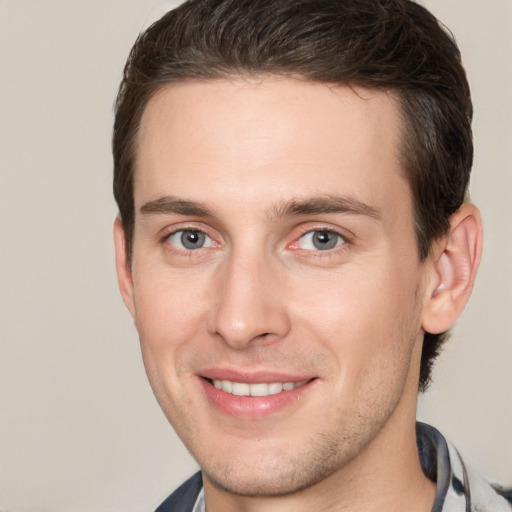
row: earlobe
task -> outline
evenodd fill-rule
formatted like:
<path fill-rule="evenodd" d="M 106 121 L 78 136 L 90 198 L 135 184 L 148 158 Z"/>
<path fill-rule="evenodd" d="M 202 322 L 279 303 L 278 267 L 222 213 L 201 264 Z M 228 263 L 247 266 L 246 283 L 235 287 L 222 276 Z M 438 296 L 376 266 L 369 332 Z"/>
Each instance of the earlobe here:
<path fill-rule="evenodd" d="M 446 331 L 452 327 L 462 313 L 469 299 L 472 290 L 481 256 L 482 248 L 482 228 L 480 215 L 478 210 L 473 204 L 465 204 L 450 218 L 450 230 L 447 236 L 438 242 L 432 256 L 433 260 L 433 276 L 430 287 L 427 291 L 427 302 L 423 310 L 422 325 L 424 331 L 434 334 Z"/>
<path fill-rule="evenodd" d="M 122 298 L 133 318 L 135 313 L 133 291 L 133 281 L 126 248 L 126 242 L 124 229 L 120 218 L 116 217 L 114 224 L 114 241 L 115 247 L 116 269 L 119 287 Z"/>

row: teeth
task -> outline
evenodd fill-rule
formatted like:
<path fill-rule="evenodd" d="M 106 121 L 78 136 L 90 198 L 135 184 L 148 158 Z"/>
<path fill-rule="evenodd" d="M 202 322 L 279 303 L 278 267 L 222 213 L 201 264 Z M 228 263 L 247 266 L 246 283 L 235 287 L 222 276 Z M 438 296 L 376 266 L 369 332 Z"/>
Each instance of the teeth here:
<path fill-rule="evenodd" d="M 232 389 L 231 393 L 238 396 L 249 396 L 250 394 L 250 385 L 246 383 L 241 383 L 233 382 L 232 385 Z"/>
<path fill-rule="evenodd" d="M 268 388 L 268 384 L 264 383 L 260 383 L 256 384 L 252 384 L 249 386 L 250 395 L 253 396 L 267 396 L 269 393 Z"/>
<path fill-rule="evenodd" d="M 294 389 L 307 383 L 307 380 L 298 382 L 272 383 L 258 383 L 252 384 L 235 382 L 224 380 L 220 380 L 214 379 L 213 382 L 214 387 L 228 393 L 238 396 L 252 396 L 263 397 Z"/>
<path fill-rule="evenodd" d="M 268 384 L 268 394 L 271 394 L 269 395 L 280 393 L 283 389 L 283 385 L 280 383 L 270 383 L 272 384 Z"/>
<path fill-rule="evenodd" d="M 228 393 L 232 393 L 233 389 L 233 383 L 229 381 L 222 381 L 221 384 L 221 389 L 226 392 Z"/>

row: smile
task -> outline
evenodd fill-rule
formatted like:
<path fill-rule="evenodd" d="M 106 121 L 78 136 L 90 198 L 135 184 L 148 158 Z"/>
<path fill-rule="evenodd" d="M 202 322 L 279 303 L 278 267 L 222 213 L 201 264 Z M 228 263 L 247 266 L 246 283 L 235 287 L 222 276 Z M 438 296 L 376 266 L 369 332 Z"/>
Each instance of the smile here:
<path fill-rule="evenodd" d="M 223 380 L 213 379 L 213 383 L 214 387 L 227 393 L 238 396 L 244 396 L 263 397 L 278 394 L 284 391 L 289 391 L 304 386 L 309 380 L 305 380 L 297 382 L 292 382 L 256 383 L 251 384 L 247 383 L 235 382 L 227 380 Z"/>

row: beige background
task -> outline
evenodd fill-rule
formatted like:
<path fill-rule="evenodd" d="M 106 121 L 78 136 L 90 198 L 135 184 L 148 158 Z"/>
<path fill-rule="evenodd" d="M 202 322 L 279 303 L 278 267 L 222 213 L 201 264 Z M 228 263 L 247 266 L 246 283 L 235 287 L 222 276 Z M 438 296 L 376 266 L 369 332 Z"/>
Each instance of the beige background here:
<path fill-rule="evenodd" d="M 0 159 L 1 282 L 0 287 L 0 511 L 5 512 L 130 512 L 150 510 L 196 467 L 167 424 L 152 395 L 141 365 L 137 336 L 117 293 L 110 228 L 116 211 L 111 194 L 110 136 L 113 100 L 126 54 L 139 31 L 172 5 L 173 1 L 153 0 L 0 0 Z M 511 328 L 512 308 L 512 86 L 512 1 L 504 0 L 430 0 L 425 2 L 454 32 L 462 48 L 474 93 L 476 158 L 472 188 L 473 200 L 482 207 L 486 231 L 484 260 L 472 301 L 446 350 L 435 374 L 435 386 L 420 402 L 420 416 L 440 427 L 449 438 L 456 440 L 461 451 L 487 473 L 512 484 Z"/>

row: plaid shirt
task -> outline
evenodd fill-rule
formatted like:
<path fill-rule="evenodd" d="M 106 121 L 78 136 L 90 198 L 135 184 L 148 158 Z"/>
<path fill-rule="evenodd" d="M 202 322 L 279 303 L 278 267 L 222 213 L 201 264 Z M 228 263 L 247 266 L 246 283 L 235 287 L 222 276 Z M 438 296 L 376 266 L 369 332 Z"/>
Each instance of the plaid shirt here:
<path fill-rule="evenodd" d="M 508 490 L 492 485 L 477 472 L 466 465 L 457 450 L 434 428 L 426 424 L 418 422 L 416 427 L 418 448 L 422 467 L 425 473 L 432 481 L 436 482 L 436 494 L 434 504 L 431 512 L 512 512 L 512 490 Z M 202 485 L 201 474 L 197 473 L 165 500 L 155 512 L 206 512 L 205 500 Z"/>

